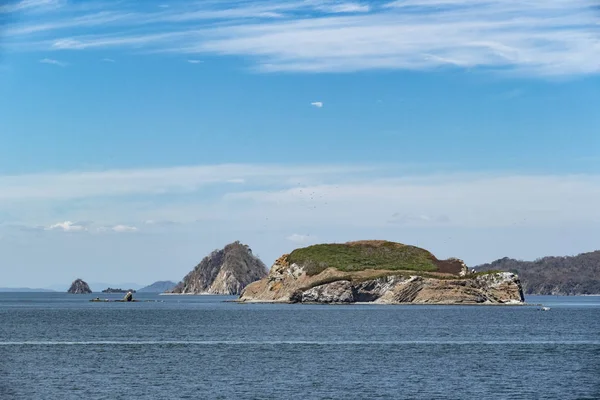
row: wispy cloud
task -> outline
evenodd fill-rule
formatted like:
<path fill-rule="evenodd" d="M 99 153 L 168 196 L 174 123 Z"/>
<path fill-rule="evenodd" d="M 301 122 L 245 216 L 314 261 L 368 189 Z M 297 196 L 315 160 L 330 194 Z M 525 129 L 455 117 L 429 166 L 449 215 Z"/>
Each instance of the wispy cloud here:
<path fill-rule="evenodd" d="M 80 232 L 87 231 L 87 227 L 85 225 L 76 223 L 69 221 L 66 221 L 58 223 L 52 225 L 45 229 L 50 230 L 57 230 L 67 232 Z"/>
<path fill-rule="evenodd" d="M 60 16 L 8 28 L 15 40 L 40 32 L 61 32 L 43 40 L 22 39 L 38 50 L 86 50 L 114 48 L 180 53 L 187 55 L 212 55 L 252 57 L 260 71 L 331 72 L 382 69 L 427 70 L 437 68 L 477 68 L 539 76 L 593 74 L 600 72 L 600 44 L 598 40 L 597 5 L 593 0 L 556 0 L 552 1 L 516 0 L 408 0 L 373 3 L 326 1 L 274 1 L 240 2 L 231 0 L 220 2 L 172 4 L 168 8 L 146 11 L 128 9 L 126 3 L 119 3 L 100 12 Z"/>
<path fill-rule="evenodd" d="M 312 102 L 311 105 L 317 108 L 322 108 L 323 106 L 323 102 L 317 101 L 319 102 Z"/>
<path fill-rule="evenodd" d="M 28 0 L 12 1 L 8 0 L 5 5 L 0 5 L 0 13 L 22 12 L 23 11 L 39 8 L 57 7 L 62 5 L 63 1 L 59 0 Z"/>
<path fill-rule="evenodd" d="M 353 168 L 331 165 L 297 167 L 250 165 L 230 165 L 138 170 L 27 175 L 15 177 L 0 177 L 0 208 L 12 218 L 3 225 L 31 227 L 32 232 L 48 231 L 101 233 L 162 232 L 218 231 L 223 232 L 246 231 L 254 235 L 269 232 L 284 241 L 295 243 L 307 243 L 315 237 L 324 238 L 324 231 L 338 232 L 368 230 L 372 232 L 414 229 L 476 230 L 533 227 L 570 227 L 600 225 L 600 175 L 520 175 L 508 173 L 461 173 L 411 174 L 386 166 Z M 226 181 L 241 177 L 247 181 L 244 185 L 232 185 Z M 91 220 L 95 223 L 76 222 Z"/>
<path fill-rule="evenodd" d="M 110 63 L 114 63 L 117 62 L 113 59 L 109 58 L 103 58 L 102 61 L 105 62 Z"/>
<path fill-rule="evenodd" d="M 198 64 L 203 63 L 203 61 L 194 59 L 188 59 L 187 62 L 191 64 Z"/>
<path fill-rule="evenodd" d="M 368 12 L 372 9 L 368 4 L 354 3 L 350 2 L 346 3 L 333 3 L 325 2 L 322 4 L 317 6 L 318 9 L 326 12 L 335 13 L 364 13 Z"/>
<path fill-rule="evenodd" d="M 39 61 L 40 63 L 54 65 L 58 66 L 63 67 L 67 66 L 67 63 L 63 62 L 53 59 L 48 58 L 44 58 Z"/>
<path fill-rule="evenodd" d="M 113 170 L 94 172 L 46 173 L 10 176 L 0 176 L 0 200 L 31 199 L 74 199 L 78 198 L 122 196 L 141 194 L 188 193 L 209 185 L 227 184 L 231 188 L 230 183 L 240 183 L 245 182 L 263 185 L 268 182 L 281 184 L 292 178 L 305 179 L 329 177 L 372 171 L 373 166 L 317 165 L 304 166 L 284 165 L 267 165 L 223 164 L 221 165 L 209 165 L 146 169 Z"/>
<path fill-rule="evenodd" d="M 134 232 L 138 231 L 138 228 L 136 227 L 124 225 L 117 225 L 110 228 L 115 232 L 123 233 L 126 232 Z"/>

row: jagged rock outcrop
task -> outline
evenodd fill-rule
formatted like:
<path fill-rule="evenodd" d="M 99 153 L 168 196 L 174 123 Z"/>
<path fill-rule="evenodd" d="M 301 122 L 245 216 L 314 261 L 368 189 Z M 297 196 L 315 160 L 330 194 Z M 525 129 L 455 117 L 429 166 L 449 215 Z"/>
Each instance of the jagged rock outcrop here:
<path fill-rule="evenodd" d="M 73 294 L 88 294 L 92 293 L 92 291 L 87 283 L 81 279 L 76 279 L 72 284 L 68 291 L 68 293 Z"/>
<path fill-rule="evenodd" d="M 206 257 L 179 283 L 168 293 L 177 294 L 207 294 L 238 295 L 249 284 L 267 276 L 266 266 L 260 259 L 253 255 L 249 247 L 239 242 L 233 242 L 221 250 L 216 250 Z"/>
<path fill-rule="evenodd" d="M 364 241 L 326 247 L 301 249 L 300 256 L 293 253 L 279 257 L 266 278 L 247 286 L 240 296 L 240 301 L 251 302 L 343 303 L 370 302 L 384 304 L 521 304 L 524 300 L 520 280 L 511 272 L 478 274 L 472 274 L 461 260 L 455 259 L 440 261 L 424 250 L 389 242 L 372 242 Z M 366 265 L 346 265 L 347 262 L 354 262 L 365 253 L 371 257 L 360 261 Z M 429 265 L 426 257 L 433 257 Z M 398 262 L 392 262 L 393 257 L 398 257 Z"/>

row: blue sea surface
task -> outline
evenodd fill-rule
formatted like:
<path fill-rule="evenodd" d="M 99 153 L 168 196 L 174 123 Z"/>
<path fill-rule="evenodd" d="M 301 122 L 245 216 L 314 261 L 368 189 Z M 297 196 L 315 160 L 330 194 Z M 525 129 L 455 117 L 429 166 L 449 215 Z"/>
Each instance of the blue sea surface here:
<path fill-rule="evenodd" d="M 550 307 L 550 311 L 540 311 L 540 306 L 432 306 L 239 304 L 225 301 L 235 297 L 211 296 L 162 296 L 137 293 L 136 298 L 153 302 L 125 303 L 92 303 L 87 300 L 97 296 L 119 298 L 123 295 L 71 295 L 55 293 L 0 293 L 0 399 L 403 399 L 600 399 L 600 297 L 529 297 L 527 302 Z"/>

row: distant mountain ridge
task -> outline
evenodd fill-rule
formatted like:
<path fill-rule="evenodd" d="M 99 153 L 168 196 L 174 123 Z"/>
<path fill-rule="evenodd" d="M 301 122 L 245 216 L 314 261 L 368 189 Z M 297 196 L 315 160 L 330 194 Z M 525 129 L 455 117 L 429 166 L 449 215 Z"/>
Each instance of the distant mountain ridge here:
<path fill-rule="evenodd" d="M 484 271 L 497 270 L 515 272 L 520 277 L 525 294 L 534 295 L 569 295 L 600 294 L 600 251 L 594 251 L 573 256 L 555 257 L 545 257 L 532 261 L 524 261 L 512 259 L 507 257 L 485 264 L 474 267 L 475 271 Z"/>
<path fill-rule="evenodd" d="M 163 293 L 172 290 L 177 284 L 177 283 L 170 281 L 158 281 L 149 285 L 138 290 L 139 293 Z"/>

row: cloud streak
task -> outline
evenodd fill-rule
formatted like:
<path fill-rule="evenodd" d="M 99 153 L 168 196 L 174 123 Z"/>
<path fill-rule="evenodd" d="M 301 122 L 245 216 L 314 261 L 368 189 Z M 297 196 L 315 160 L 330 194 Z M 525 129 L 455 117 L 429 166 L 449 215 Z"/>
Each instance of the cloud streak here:
<path fill-rule="evenodd" d="M 67 232 L 80 232 L 87 231 L 87 227 L 82 224 L 74 223 L 70 221 L 64 221 L 66 222 L 62 222 L 54 224 L 45 229 L 48 230 L 57 230 Z"/>
<path fill-rule="evenodd" d="M 65 17 L 55 15 L 23 26 L 8 27 L 19 44 L 19 38 L 41 50 L 88 50 L 112 48 L 200 55 L 251 57 L 262 72 L 338 72 L 378 69 L 428 70 L 441 68 L 466 69 L 476 68 L 538 76 L 551 76 L 595 74 L 600 71 L 600 47 L 596 3 L 591 0 L 518 1 L 514 0 L 402 0 L 376 4 L 324 1 L 261 1 L 252 3 L 229 1 L 202 4 L 174 3 L 169 8 L 151 12 L 116 8 L 90 14 L 82 13 Z M 33 41 L 30 36 L 42 32 L 52 32 L 52 36 Z M 130 34 L 133 28 L 139 33 Z"/>
<path fill-rule="evenodd" d="M 57 60 L 48 58 L 43 58 L 45 59 L 41 59 L 39 62 L 43 64 L 48 64 L 63 67 L 67 66 L 67 63 L 62 62 Z"/>
<path fill-rule="evenodd" d="M 12 176 L 0 176 L 0 200 L 47 199 L 76 199 L 80 198 L 122 196 L 148 194 L 189 193 L 210 185 L 226 184 L 230 186 L 248 182 L 261 185 L 268 184 L 280 184 L 289 179 L 316 179 L 370 171 L 375 167 L 369 166 L 317 165 L 306 166 L 223 164 L 221 165 L 208 165 L 160 168 L 97 171 L 89 172 L 44 173 Z"/>

